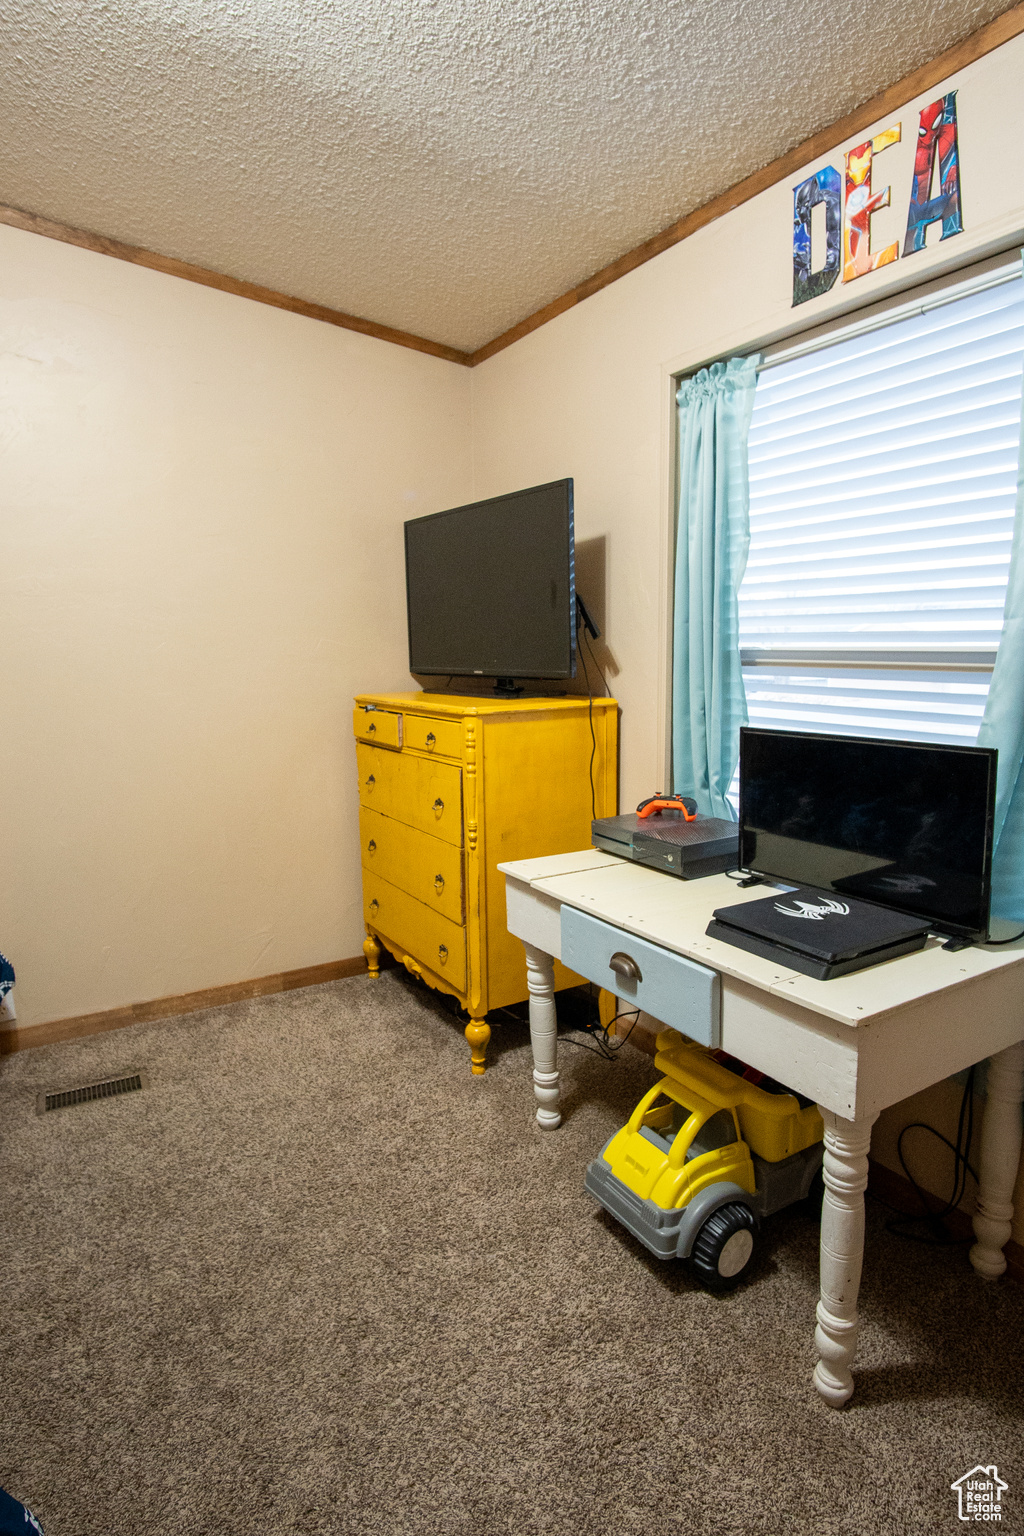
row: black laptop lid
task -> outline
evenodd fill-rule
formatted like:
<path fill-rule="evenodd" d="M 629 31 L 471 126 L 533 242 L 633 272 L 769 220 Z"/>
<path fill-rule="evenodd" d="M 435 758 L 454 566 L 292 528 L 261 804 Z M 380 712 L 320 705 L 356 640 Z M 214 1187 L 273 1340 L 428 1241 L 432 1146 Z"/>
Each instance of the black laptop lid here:
<path fill-rule="evenodd" d="M 928 931 L 929 924 L 920 919 L 813 887 L 802 887 L 796 890 L 716 910 L 715 919 L 761 938 L 795 949 L 826 961 L 835 962 L 875 950 Z"/>

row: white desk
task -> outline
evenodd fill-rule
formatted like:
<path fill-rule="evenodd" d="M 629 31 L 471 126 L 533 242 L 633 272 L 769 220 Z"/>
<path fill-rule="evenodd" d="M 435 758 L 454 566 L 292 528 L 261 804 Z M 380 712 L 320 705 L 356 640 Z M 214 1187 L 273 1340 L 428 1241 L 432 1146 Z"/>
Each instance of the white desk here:
<path fill-rule="evenodd" d="M 589 849 L 583 852 L 505 864 L 508 929 L 523 940 L 527 959 L 537 1121 L 550 1130 L 560 1124 L 553 961 L 561 955 L 561 906 L 577 907 L 623 930 L 655 943 L 714 969 L 721 975 L 721 1048 L 818 1102 L 825 1124 L 823 1173 L 826 1187 L 821 1226 L 821 1293 L 817 1310 L 815 1387 L 832 1406 L 840 1406 L 851 1396 L 864 1235 L 864 1206 L 871 1128 L 881 1110 L 984 1058 L 990 1058 L 979 1167 L 980 1185 L 971 1260 L 979 1274 L 995 1279 L 1006 1269 L 1002 1248 L 1011 1234 L 1013 1188 L 1021 1150 L 1021 1105 L 1024 1087 L 1024 944 L 949 952 L 930 939 L 927 949 L 846 977 L 820 982 L 705 936 L 713 908 L 767 895 L 765 887 L 744 891 L 723 875 L 688 882 Z"/>

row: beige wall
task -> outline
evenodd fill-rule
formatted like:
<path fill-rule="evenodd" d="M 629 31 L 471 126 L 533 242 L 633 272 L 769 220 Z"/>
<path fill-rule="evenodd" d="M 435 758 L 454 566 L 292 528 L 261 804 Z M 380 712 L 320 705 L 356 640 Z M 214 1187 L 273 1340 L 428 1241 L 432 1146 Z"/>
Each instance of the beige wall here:
<path fill-rule="evenodd" d="M 926 250 L 792 309 L 792 187 L 826 163 L 842 169 L 844 151 L 870 137 L 861 134 L 553 321 L 473 371 L 475 487 L 479 496 L 564 475 L 575 476 L 577 540 L 603 542 L 607 587 L 599 598 L 587 586 L 586 560 L 581 560 L 580 589 L 602 609 L 609 653 L 619 671 L 609 680 L 622 705 L 621 807 L 625 809 L 664 784 L 667 751 L 671 477 L 672 373 L 809 328 L 1020 241 L 1024 224 L 1024 42 L 1022 36 L 878 123 L 872 134 L 900 120 L 903 139 L 874 162 L 874 190 L 892 185 L 892 206 L 872 220 L 873 249 L 904 236 L 919 110 L 949 89 L 957 88 L 965 233 L 940 243 L 933 225 Z M 881 1154 L 894 1167 L 892 1127 L 915 1116 L 903 1107 L 888 1112 L 877 1139 Z M 937 1189 L 949 1185 L 945 1166 L 930 1149 L 920 1148 L 920 1159 Z M 938 1089 L 933 1118 L 947 1119 L 947 1089 Z M 1016 1235 L 1024 1242 L 1024 1211 Z"/>
<path fill-rule="evenodd" d="M 0 226 L 0 642 L 3 704 L 0 743 L 0 944 L 16 963 L 19 1026 L 356 955 L 362 943 L 351 695 L 366 688 L 408 687 L 401 522 L 470 497 L 469 374 L 463 367 Z"/>

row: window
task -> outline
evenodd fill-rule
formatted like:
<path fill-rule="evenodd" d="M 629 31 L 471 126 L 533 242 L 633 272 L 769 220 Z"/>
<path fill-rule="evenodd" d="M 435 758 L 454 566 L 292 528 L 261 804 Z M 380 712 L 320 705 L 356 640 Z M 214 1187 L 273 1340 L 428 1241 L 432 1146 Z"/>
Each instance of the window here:
<path fill-rule="evenodd" d="M 1018 262 L 986 275 L 971 291 L 936 296 L 896 319 L 853 326 L 841 339 L 780 349 L 759 373 L 749 440 L 751 550 L 740 594 L 740 641 L 750 723 L 759 726 L 954 743 L 974 743 L 981 721 L 1001 628 L 1014 515 L 1021 414 L 1024 290 Z"/>
<path fill-rule="evenodd" d="M 733 1115 L 730 1110 L 723 1109 L 714 1113 L 697 1131 L 687 1151 L 685 1160 L 689 1162 L 709 1152 L 721 1149 L 734 1143 L 738 1138 Z"/>

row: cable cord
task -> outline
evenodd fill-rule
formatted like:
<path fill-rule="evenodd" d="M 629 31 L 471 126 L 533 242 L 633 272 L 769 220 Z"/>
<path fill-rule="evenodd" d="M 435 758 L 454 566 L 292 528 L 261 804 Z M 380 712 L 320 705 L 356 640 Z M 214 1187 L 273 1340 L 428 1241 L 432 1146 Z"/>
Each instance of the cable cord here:
<path fill-rule="evenodd" d="M 589 763 L 589 774 L 592 809 L 592 820 L 597 820 L 596 805 L 596 795 L 594 777 L 594 763 L 596 752 L 596 737 L 593 719 L 593 689 L 582 643 L 579 647 L 579 654 L 582 661 L 588 690 L 588 717 L 592 748 Z M 584 639 L 586 639 L 586 632 L 584 628 Z"/>
<path fill-rule="evenodd" d="M 607 679 L 594 651 L 592 642 L 588 631 L 584 627 L 583 639 L 585 643 L 603 684 L 605 697 L 611 697 L 611 691 Z"/>
<path fill-rule="evenodd" d="M 952 1142 L 933 1127 L 923 1122 L 913 1122 L 902 1128 L 897 1141 L 897 1152 L 901 1167 L 917 1196 L 922 1208 L 922 1215 L 907 1217 L 902 1221 L 891 1220 L 886 1223 L 887 1230 L 906 1239 L 932 1246 L 946 1246 L 969 1240 L 954 1238 L 945 1223 L 947 1218 L 959 1205 L 965 1193 L 968 1174 L 978 1183 L 978 1175 L 969 1160 L 973 1135 L 975 1066 L 967 1074 L 959 1113 L 956 1144 Z M 949 1198 L 939 1211 L 932 1210 L 926 1193 L 914 1177 L 907 1163 L 903 1148 L 904 1138 L 910 1131 L 920 1129 L 935 1137 L 954 1153 L 953 1187 Z M 908 1223 L 925 1223 L 926 1233 L 912 1231 Z"/>

